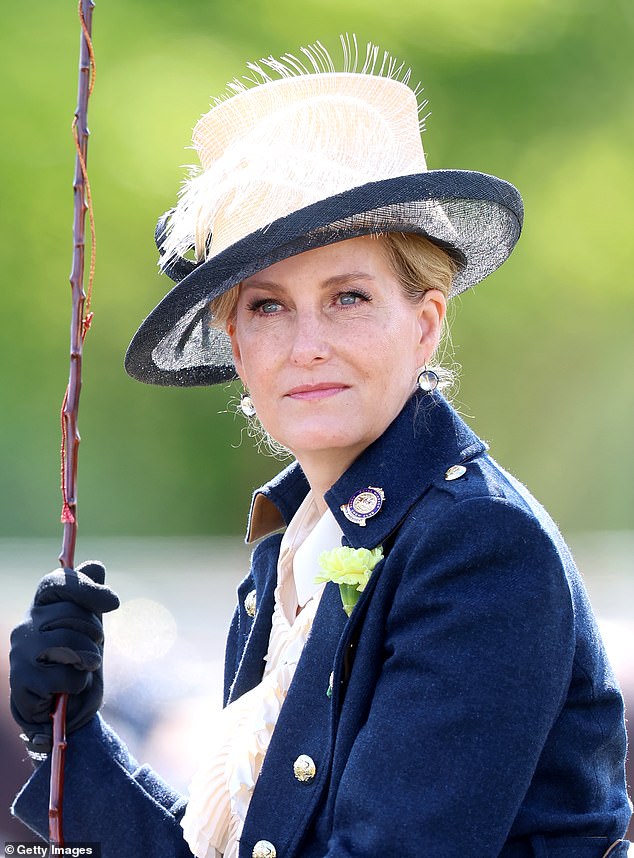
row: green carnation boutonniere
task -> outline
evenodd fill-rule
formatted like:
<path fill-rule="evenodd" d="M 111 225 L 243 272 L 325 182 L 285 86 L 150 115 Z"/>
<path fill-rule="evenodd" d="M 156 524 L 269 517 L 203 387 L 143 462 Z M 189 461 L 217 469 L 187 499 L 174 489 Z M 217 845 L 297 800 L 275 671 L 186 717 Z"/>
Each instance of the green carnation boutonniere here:
<path fill-rule="evenodd" d="M 371 550 L 364 548 L 355 549 L 343 546 L 329 551 L 323 551 L 319 557 L 319 565 L 322 571 L 315 579 L 315 583 L 327 582 L 331 581 L 339 585 L 344 610 L 349 617 L 360 595 L 365 588 L 375 567 L 383 558 L 383 551 L 381 546 Z"/>

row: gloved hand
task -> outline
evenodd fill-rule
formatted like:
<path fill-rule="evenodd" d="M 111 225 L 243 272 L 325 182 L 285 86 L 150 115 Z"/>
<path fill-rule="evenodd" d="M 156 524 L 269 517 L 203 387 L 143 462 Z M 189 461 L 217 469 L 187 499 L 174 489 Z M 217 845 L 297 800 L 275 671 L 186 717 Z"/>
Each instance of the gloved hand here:
<path fill-rule="evenodd" d="M 13 716 L 22 729 L 29 753 L 35 759 L 41 759 L 52 748 L 52 723 L 50 716 L 57 694 L 69 693 L 66 720 L 67 734 L 86 724 L 100 708 L 103 695 L 102 659 L 104 638 L 101 616 L 119 607 L 119 599 L 111 589 L 104 585 L 105 569 L 99 562 L 87 562 L 76 569 L 59 569 L 44 576 L 37 589 L 33 603 L 23 622 L 14 629 L 11 636 L 10 669 L 11 709 Z"/>

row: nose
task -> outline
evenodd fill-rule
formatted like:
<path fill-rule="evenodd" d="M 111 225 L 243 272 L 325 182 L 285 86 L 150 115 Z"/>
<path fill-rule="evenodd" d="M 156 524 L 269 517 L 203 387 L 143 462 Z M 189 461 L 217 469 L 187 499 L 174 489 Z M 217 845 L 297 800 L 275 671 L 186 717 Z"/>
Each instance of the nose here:
<path fill-rule="evenodd" d="M 321 317 L 319 313 L 312 310 L 298 310 L 296 314 L 294 336 L 292 344 L 290 358 L 292 363 L 297 366 L 306 367 L 325 361 L 330 353 L 330 347 L 325 320 Z"/>

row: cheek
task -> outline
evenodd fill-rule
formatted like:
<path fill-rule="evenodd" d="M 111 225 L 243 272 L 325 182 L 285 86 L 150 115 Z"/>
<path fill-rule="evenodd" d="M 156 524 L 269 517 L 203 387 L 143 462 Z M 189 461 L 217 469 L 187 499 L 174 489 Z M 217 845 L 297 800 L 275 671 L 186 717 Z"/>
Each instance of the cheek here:
<path fill-rule="evenodd" d="M 239 328 L 232 334 L 232 347 L 234 359 L 241 378 L 248 387 L 252 384 L 251 379 L 256 377 L 267 359 L 267 350 L 262 348 L 262 344 L 256 336 L 252 336 L 248 331 Z"/>
<path fill-rule="evenodd" d="M 266 424 L 270 418 L 270 406 L 277 401 L 280 373 L 275 358 L 275 349 L 258 347 L 257 343 L 250 342 L 243 347 L 240 377 L 244 385 L 248 389 L 260 418 L 269 432 L 272 428 Z"/>
<path fill-rule="evenodd" d="M 417 367 L 418 350 L 421 334 L 420 326 L 409 318 L 396 319 L 382 328 L 366 347 L 368 362 L 368 375 L 374 374 L 378 377 L 384 377 L 410 375 Z"/>

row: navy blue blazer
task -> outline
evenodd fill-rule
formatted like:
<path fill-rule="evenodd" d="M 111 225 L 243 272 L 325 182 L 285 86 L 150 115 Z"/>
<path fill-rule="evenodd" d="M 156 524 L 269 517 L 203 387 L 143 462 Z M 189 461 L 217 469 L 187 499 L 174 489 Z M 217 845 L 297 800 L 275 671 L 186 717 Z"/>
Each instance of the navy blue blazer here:
<path fill-rule="evenodd" d="M 240 858 L 249 858 L 260 841 L 272 843 L 278 858 L 376 858 L 380 856 L 452 858 L 600 858 L 625 832 L 631 813 L 624 780 L 625 736 L 622 698 L 610 668 L 582 581 L 556 526 L 525 488 L 490 459 L 485 447 L 440 395 L 416 393 L 390 427 L 351 466 L 325 497 L 351 547 L 384 547 L 384 555 L 349 619 L 344 613 L 337 586 L 328 583 L 257 782 L 241 838 Z M 66 759 L 65 839 L 102 841 L 104 856 L 190 857 L 178 824 L 185 802 L 148 767 L 139 767 L 120 740 L 99 717 L 71 736 Z M 296 462 L 254 495 L 249 525 L 250 538 L 259 538 L 248 577 L 241 583 L 226 650 L 225 702 L 235 699 L 261 681 L 270 629 L 281 526 L 290 520 L 309 488 Z M 14 813 L 45 837 L 49 764 L 41 764 L 16 800 Z M 361 527 L 341 512 L 354 493 L 370 485 L 384 490 L 384 506 Z M 311 757 L 317 770 L 311 781 L 297 780 L 293 763 L 302 754 Z M 246 596 L 256 590 L 255 617 L 245 610 Z M 611 858 L 627 855 L 627 843 L 610 852 Z"/>

